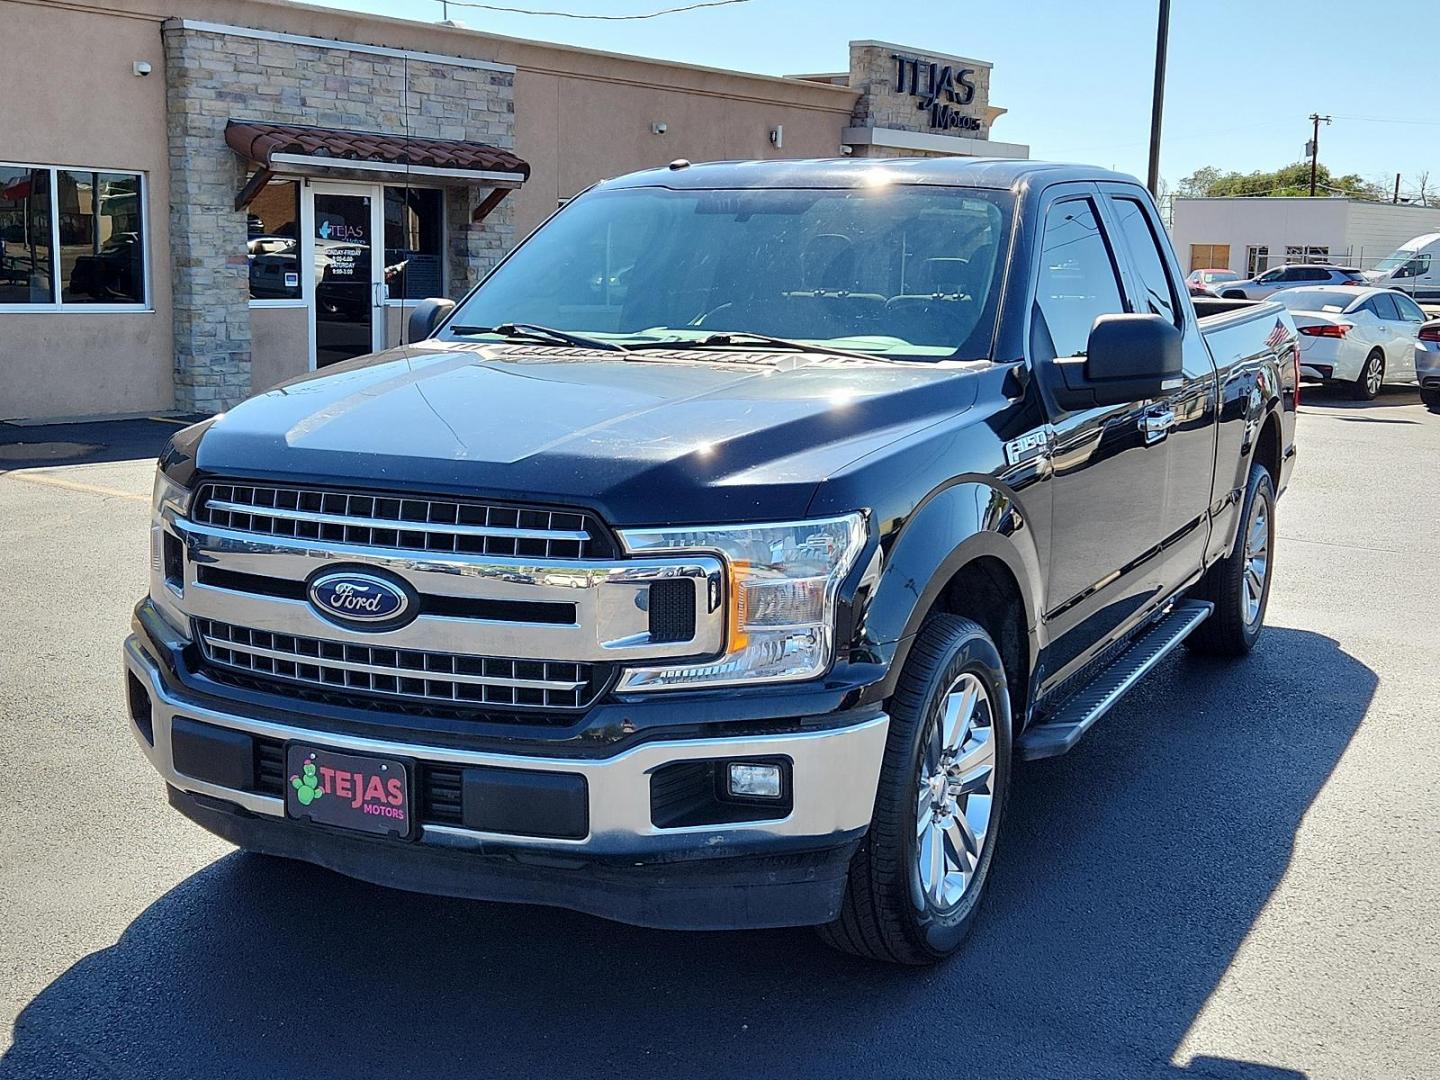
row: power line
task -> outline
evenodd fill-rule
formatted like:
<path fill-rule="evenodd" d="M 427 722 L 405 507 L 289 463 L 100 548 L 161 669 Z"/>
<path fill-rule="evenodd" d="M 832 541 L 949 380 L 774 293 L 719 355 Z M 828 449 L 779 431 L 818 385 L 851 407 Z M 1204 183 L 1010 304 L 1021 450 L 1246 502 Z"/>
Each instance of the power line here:
<path fill-rule="evenodd" d="M 666 15 L 752 2 L 749 0 L 706 0 L 645 13 L 612 15 L 608 14 L 590 14 L 552 10 L 539 10 L 485 3 L 474 0 L 441 0 L 445 5 L 521 15 L 600 21 L 633 21 L 646 20 Z"/>

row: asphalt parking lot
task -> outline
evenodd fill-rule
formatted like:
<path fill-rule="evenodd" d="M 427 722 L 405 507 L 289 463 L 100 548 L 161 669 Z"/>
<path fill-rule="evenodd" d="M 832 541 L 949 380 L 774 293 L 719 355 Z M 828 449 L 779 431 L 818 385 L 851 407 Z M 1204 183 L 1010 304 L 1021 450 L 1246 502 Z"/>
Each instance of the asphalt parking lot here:
<path fill-rule="evenodd" d="M 306 866 L 239 854 L 166 809 L 160 783 L 131 741 L 119 699 L 119 645 L 144 584 L 151 459 L 169 429 L 158 422 L 0 430 L 0 537 L 7 608 L 0 639 L 0 1077 L 640 1076 L 1215 1078 L 1440 1077 L 1440 762 L 1436 558 L 1440 550 L 1440 422 L 1404 390 L 1368 405 L 1310 392 L 1300 418 L 1298 472 L 1282 504 L 1270 628 L 1255 655 L 1240 664 L 1173 656 L 1068 756 L 1022 768 L 981 924 L 966 953 L 938 971 L 879 968 L 830 953 L 806 931 L 691 935 L 634 929 L 566 912 L 422 897 L 358 883 Z"/>

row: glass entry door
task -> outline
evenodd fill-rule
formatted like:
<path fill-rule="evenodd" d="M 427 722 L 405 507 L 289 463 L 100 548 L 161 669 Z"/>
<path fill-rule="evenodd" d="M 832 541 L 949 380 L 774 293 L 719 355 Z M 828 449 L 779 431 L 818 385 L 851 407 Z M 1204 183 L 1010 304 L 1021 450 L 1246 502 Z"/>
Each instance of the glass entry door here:
<path fill-rule="evenodd" d="M 314 289 L 311 307 L 312 329 L 312 357 L 314 366 L 321 367 L 383 348 L 384 316 L 384 288 L 383 281 L 381 195 L 379 185 L 341 185 L 314 183 L 305 186 L 306 227 L 314 266 Z"/>

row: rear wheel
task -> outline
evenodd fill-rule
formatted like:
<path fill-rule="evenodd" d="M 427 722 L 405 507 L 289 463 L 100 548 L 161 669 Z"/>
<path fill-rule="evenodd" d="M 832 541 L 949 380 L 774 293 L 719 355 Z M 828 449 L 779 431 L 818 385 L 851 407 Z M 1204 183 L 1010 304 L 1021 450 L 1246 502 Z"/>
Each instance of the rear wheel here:
<path fill-rule="evenodd" d="M 1194 651 L 1218 655 L 1240 656 L 1250 652 L 1260 635 L 1267 607 L 1273 568 L 1275 492 L 1271 475 L 1262 465 L 1254 464 L 1251 469 L 1242 511 L 1240 530 L 1233 550 L 1226 558 L 1212 567 L 1192 592 L 1196 599 L 1211 601 L 1215 606 L 1214 612 L 1185 639 L 1185 644 Z"/>
<path fill-rule="evenodd" d="M 936 963 L 956 951 L 971 931 L 995 849 L 1008 787 L 1011 747 L 1011 718 L 1003 664 L 993 641 L 977 623 L 954 615 L 935 615 L 925 622 L 905 664 L 891 706 L 891 724 L 871 826 L 852 862 L 840 916 L 818 931 L 829 945 L 867 958 L 916 965 Z"/>
<path fill-rule="evenodd" d="M 1385 366 L 1384 353 L 1379 349 L 1374 349 L 1368 356 L 1360 374 L 1352 386 L 1352 394 L 1358 400 L 1372 400 L 1376 398 L 1383 384 Z"/>
<path fill-rule="evenodd" d="M 1431 412 L 1440 413 L 1440 388 L 1420 388 L 1420 394 L 1421 400 Z"/>

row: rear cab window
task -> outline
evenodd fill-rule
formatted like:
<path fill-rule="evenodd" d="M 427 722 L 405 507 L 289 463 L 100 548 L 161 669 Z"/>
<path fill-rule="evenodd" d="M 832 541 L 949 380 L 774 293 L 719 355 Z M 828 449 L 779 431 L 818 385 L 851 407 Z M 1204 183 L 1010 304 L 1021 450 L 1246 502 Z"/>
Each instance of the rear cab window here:
<path fill-rule="evenodd" d="M 1138 310 L 1160 315 L 1176 325 L 1180 325 L 1180 306 L 1164 261 L 1159 243 L 1143 203 L 1136 198 L 1112 194 L 1110 201 L 1120 240 L 1128 254 L 1137 279 L 1136 286 L 1141 295 L 1136 297 Z"/>

